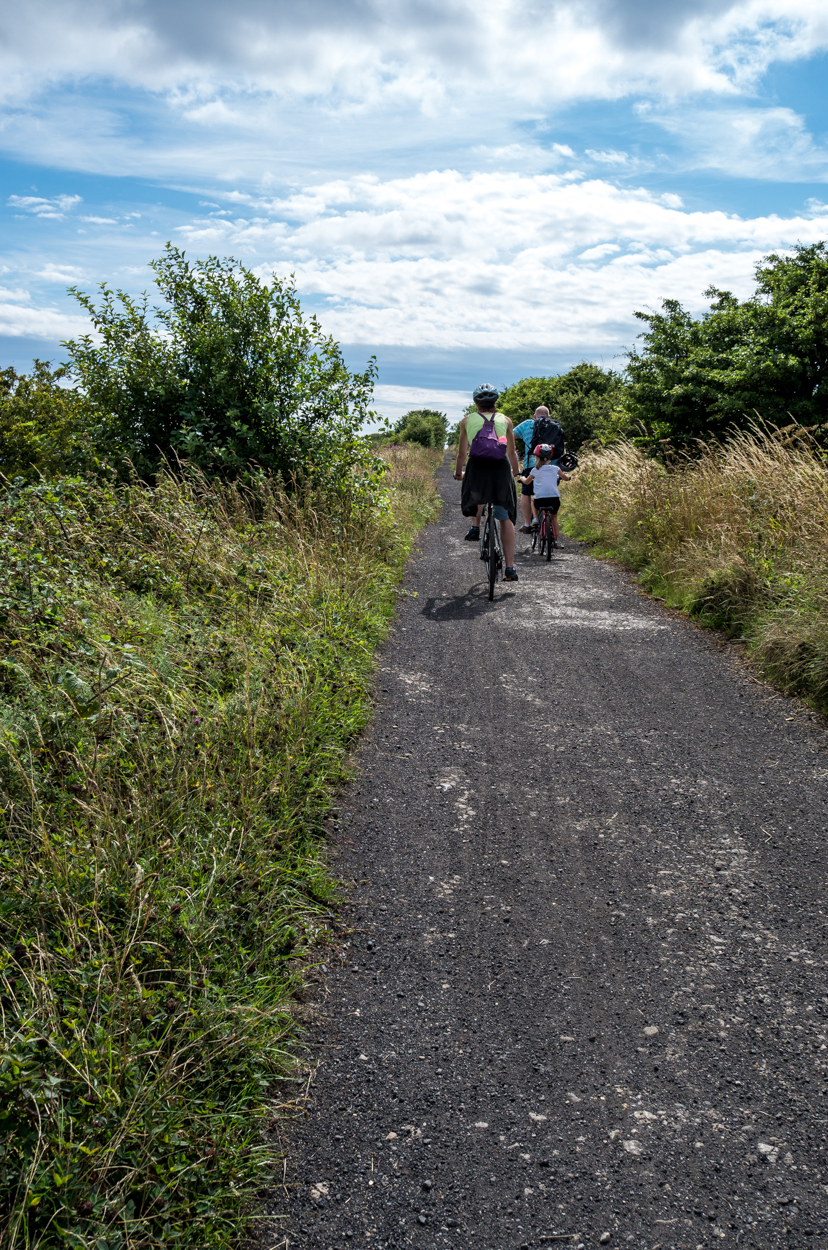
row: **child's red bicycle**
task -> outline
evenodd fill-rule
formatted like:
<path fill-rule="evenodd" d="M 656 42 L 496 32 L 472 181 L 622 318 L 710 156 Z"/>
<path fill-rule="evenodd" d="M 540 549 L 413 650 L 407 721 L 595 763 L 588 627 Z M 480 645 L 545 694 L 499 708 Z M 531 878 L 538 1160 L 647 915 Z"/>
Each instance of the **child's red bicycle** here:
<path fill-rule="evenodd" d="M 532 552 L 539 548 L 541 557 L 545 554 L 547 561 L 550 561 L 552 552 L 555 547 L 555 541 L 552 524 L 553 513 L 551 509 L 541 507 L 537 510 L 539 523 L 533 534 L 532 545 Z"/>

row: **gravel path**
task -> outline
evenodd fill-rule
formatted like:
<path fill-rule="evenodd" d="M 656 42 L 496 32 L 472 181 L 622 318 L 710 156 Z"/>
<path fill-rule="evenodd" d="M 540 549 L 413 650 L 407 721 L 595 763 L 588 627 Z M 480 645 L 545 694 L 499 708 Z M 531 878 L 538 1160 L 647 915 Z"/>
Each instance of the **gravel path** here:
<path fill-rule="evenodd" d="M 828 987 L 825 974 L 825 840 L 828 762 L 824 722 L 752 680 L 732 649 L 645 599 L 625 576 L 569 541 L 550 566 L 518 550 L 519 583 L 487 602 L 476 547 L 463 542 L 457 484 L 442 470 L 443 521 L 429 528 L 409 569 L 396 625 L 382 661 L 376 716 L 359 752 L 360 775 L 345 798 L 336 832 L 342 873 L 355 880 L 350 935 L 318 989 L 313 1036 L 319 1065 L 310 1091 L 309 1118 L 293 1130 L 284 1190 L 271 1208 L 264 1244 L 327 1250 L 349 1247 L 510 1247 L 627 1245 L 644 1248 L 828 1246 Z"/>

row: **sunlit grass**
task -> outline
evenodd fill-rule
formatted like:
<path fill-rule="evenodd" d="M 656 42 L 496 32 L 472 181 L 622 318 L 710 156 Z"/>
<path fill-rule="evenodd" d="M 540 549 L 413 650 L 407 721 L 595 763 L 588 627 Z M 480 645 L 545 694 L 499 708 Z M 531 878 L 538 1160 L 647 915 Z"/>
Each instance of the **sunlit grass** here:
<path fill-rule="evenodd" d="M 582 455 L 581 466 L 568 491 L 564 515 L 567 530 L 639 570 L 644 585 L 673 604 L 746 641 L 763 672 L 788 691 L 808 696 L 821 708 L 828 709 L 828 470 L 819 451 L 795 428 L 769 435 L 758 431 L 737 433 L 723 445 L 701 446 L 691 455 L 666 467 L 628 444 Z"/>
<path fill-rule="evenodd" d="M 335 923 L 336 888 L 325 857 L 324 824 L 348 766 L 347 751 L 369 715 L 375 649 L 386 633 L 398 579 L 413 535 L 435 508 L 430 457 L 389 452 L 390 506 L 370 510 L 344 499 L 289 498 L 266 480 L 255 491 L 170 475 L 154 490 L 70 481 L 9 490 L 2 500 L 0 639 L 0 1013 L 0 1223 L 3 1247 L 67 1245 L 88 1247 L 220 1246 L 238 1239 L 243 1206 L 275 1160 L 260 1133 L 275 1104 L 291 1099 L 297 1037 L 295 1001 L 306 966 Z"/>

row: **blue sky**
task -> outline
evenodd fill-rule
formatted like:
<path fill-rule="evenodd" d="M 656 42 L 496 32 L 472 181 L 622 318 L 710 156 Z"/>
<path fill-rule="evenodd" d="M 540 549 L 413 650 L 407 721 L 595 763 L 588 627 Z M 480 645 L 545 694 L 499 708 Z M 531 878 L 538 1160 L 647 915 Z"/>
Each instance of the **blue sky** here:
<path fill-rule="evenodd" d="M 556 372 L 585 357 L 617 368 L 639 328 L 631 313 L 673 295 L 698 312 L 709 283 L 748 294 L 756 261 L 769 252 L 828 237 L 828 10 L 822 1 L 586 0 L 543 5 L 515 0 L 307 0 L 301 7 L 281 0 L 166 0 L 33 0 L 0 14 L 0 364 L 27 368 L 33 356 L 60 359 L 59 340 L 83 332 L 86 322 L 65 288 L 72 283 L 90 291 L 100 280 L 135 293 L 151 284 L 147 263 L 169 238 L 193 255 L 232 254 L 264 276 L 294 272 L 303 302 L 339 340 L 354 367 L 375 353 L 379 366 L 378 408 L 392 417 L 414 403 L 460 411 L 466 391 L 484 377 L 502 384 L 528 374 Z"/>

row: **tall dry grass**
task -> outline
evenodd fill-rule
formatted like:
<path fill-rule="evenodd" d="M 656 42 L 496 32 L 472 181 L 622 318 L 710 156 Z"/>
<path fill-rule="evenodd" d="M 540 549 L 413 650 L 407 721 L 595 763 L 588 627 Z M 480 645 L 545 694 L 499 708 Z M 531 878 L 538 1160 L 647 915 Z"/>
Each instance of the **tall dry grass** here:
<path fill-rule="evenodd" d="M 700 446 L 697 452 L 664 466 L 628 443 L 585 455 L 568 493 L 564 514 L 567 531 L 594 544 L 638 571 L 645 586 L 671 603 L 746 641 L 765 674 L 786 690 L 808 696 L 821 708 L 828 708 L 828 470 L 817 448 L 806 436 L 793 429 L 769 434 L 757 430 L 736 434 L 723 445 Z"/>

